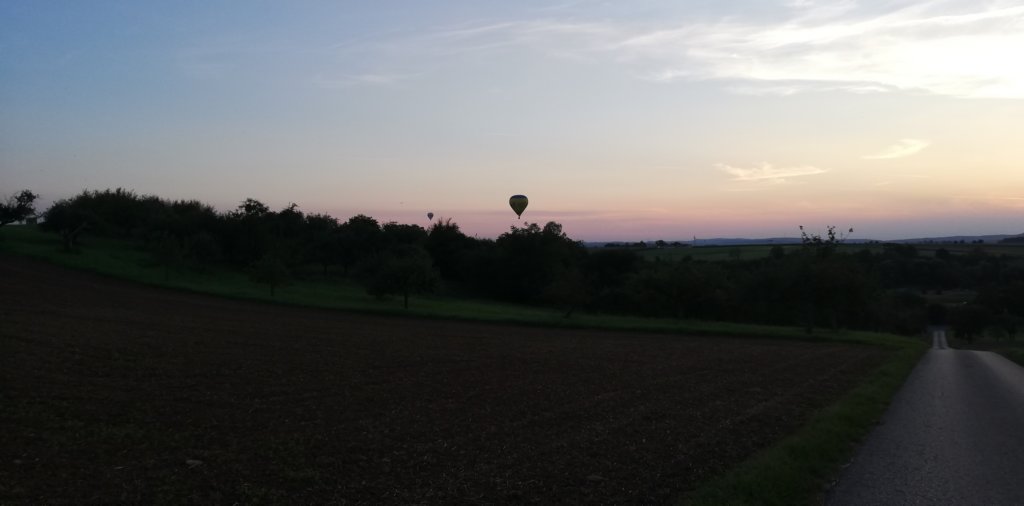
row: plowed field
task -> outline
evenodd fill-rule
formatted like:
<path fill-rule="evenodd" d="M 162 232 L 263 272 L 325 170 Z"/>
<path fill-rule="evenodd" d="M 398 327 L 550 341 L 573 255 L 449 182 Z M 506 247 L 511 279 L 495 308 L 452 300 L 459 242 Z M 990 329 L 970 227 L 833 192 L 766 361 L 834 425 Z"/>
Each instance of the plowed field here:
<path fill-rule="evenodd" d="M 0 258 L 0 504 L 87 503 L 493 504 L 500 503 L 671 503 L 696 483 L 735 464 L 793 430 L 881 362 L 885 352 L 865 346 L 538 328 L 373 316 L 236 301 L 141 286 L 15 258 Z"/>

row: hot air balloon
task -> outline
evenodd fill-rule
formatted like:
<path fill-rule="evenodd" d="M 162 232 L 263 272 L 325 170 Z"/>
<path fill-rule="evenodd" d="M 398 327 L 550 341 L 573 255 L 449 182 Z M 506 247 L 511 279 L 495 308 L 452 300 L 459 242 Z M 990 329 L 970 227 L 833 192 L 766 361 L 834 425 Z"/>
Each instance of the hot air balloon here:
<path fill-rule="evenodd" d="M 432 220 L 434 213 L 432 212 L 428 212 L 427 214 L 428 220 Z"/>
<path fill-rule="evenodd" d="M 513 195 L 509 200 L 509 205 L 517 215 L 517 217 L 521 217 L 528 204 L 528 198 L 524 195 Z"/>

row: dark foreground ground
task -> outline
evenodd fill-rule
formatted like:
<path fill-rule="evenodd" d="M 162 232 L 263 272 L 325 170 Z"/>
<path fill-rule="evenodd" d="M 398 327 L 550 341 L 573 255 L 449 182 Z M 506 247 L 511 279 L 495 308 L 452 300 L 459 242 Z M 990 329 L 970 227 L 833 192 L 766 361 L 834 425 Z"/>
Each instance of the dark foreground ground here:
<path fill-rule="evenodd" d="M 371 316 L 234 301 L 139 286 L 19 259 L 1 258 L 0 273 L 0 504 L 87 503 L 334 503 L 338 504 L 669 503 L 700 481 L 731 466 L 798 427 L 816 409 L 836 398 L 883 359 L 882 351 L 860 346 L 549 329 Z"/>

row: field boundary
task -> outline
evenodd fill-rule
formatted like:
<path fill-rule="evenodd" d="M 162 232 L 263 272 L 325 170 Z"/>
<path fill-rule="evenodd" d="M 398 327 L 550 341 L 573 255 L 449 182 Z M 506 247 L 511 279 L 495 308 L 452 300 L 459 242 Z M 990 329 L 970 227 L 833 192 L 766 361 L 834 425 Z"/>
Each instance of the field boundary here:
<path fill-rule="evenodd" d="M 72 254 L 61 252 L 55 237 L 52 244 L 16 247 L 19 239 L 8 236 L 0 240 L 0 253 L 24 257 L 119 280 L 161 288 L 247 301 L 406 318 L 443 319 L 548 328 L 628 331 L 695 336 L 716 336 L 734 338 L 760 338 L 820 342 L 840 342 L 884 347 L 892 352 L 886 362 L 838 401 L 822 410 L 798 431 L 757 454 L 724 475 L 710 480 L 682 498 L 683 503 L 702 505 L 749 504 L 784 505 L 809 503 L 820 497 L 825 487 L 852 454 L 858 442 L 870 431 L 925 350 L 923 342 L 899 336 L 859 331 L 820 331 L 809 336 L 802 329 L 717 322 L 688 321 L 591 314 L 579 314 L 570 319 L 563 318 L 560 311 L 475 302 L 476 306 L 462 306 L 457 302 L 407 310 L 384 304 L 346 305 L 343 300 L 321 301 L 262 295 L 254 291 L 213 290 L 205 286 L 163 281 L 159 268 L 139 266 L 140 254 L 125 247 Z M 477 306 L 488 311 L 474 313 Z M 511 307 L 512 313 L 502 312 Z"/>

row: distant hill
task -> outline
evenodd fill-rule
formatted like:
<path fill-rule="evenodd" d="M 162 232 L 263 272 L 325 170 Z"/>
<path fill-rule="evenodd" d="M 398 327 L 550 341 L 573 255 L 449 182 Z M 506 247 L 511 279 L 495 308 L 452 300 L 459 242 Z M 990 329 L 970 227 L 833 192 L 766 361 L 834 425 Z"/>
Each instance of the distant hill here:
<path fill-rule="evenodd" d="M 668 247 L 679 246 L 718 246 L 741 245 L 790 244 L 800 244 L 802 239 L 794 237 L 777 237 L 775 238 L 761 238 L 757 239 L 739 238 L 717 238 L 690 240 L 666 241 Z M 584 242 L 584 246 L 593 248 L 609 246 L 609 245 L 634 246 L 641 241 L 608 241 L 604 242 Z M 657 240 L 645 240 L 644 243 L 648 246 L 655 247 Z"/>
<path fill-rule="evenodd" d="M 744 238 L 713 238 L 705 239 L 701 238 L 696 240 L 696 246 L 728 246 L 743 245 L 788 244 L 797 244 L 801 243 L 801 239 L 797 237 L 773 237 L 771 238 L 750 239 Z M 693 240 L 689 242 L 693 245 Z"/>
<path fill-rule="evenodd" d="M 950 243 L 962 241 L 966 243 L 976 242 L 980 240 L 986 243 L 997 243 L 1006 238 L 1015 237 L 1013 234 L 999 234 L 1001 235 L 959 236 L 931 237 L 925 238 L 917 238 L 894 240 L 884 242 L 903 243 Z"/>
<path fill-rule="evenodd" d="M 883 242 L 907 244 L 948 243 L 956 243 L 960 242 L 969 243 L 979 241 L 986 243 L 997 243 L 1010 238 L 1012 243 L 1024 243 L 1024 234 L 997 234 L 995 235 L 986 235 L 970 236 L 966 235 L 885 240 L 879 240 L 867 238 L 851 238 L 843 241 L 848 244 L 859 244 L 873 242 Z M 669 247 L 676 246 L 727 246 L 770 245 L 777 244 L 781 245 L 800 244 L 802 240 L 798 237 L 773 237 L 769 238 L 699 238 L 695 241 L 689 240 L 665 241 Z M 639 241 L 606 241 L 602 242 L 584 242 L 585 247 L 592 248 L 598 248 L 610 245 L 635 246 Z M 657 240 L 644 240 L 645 246 L 654 247 Z"/>

